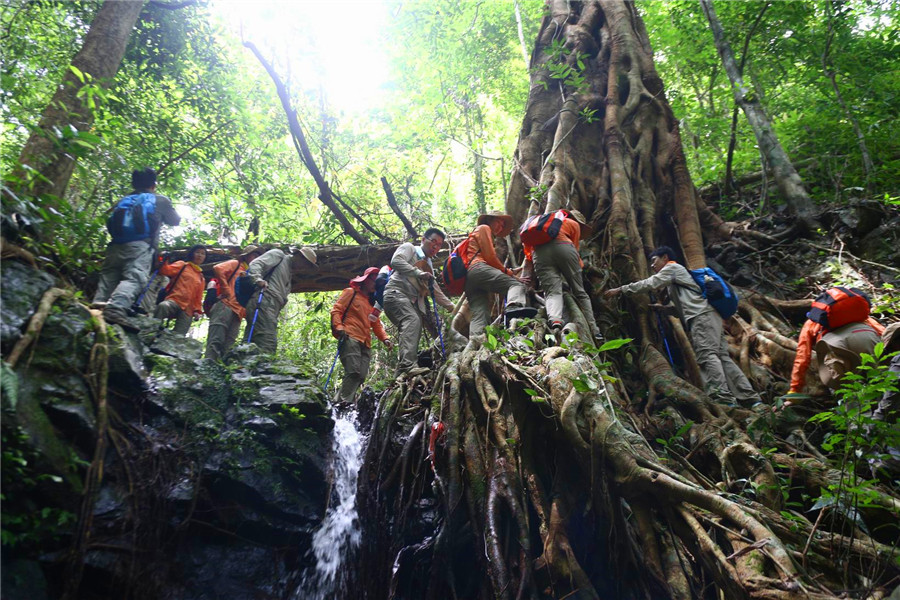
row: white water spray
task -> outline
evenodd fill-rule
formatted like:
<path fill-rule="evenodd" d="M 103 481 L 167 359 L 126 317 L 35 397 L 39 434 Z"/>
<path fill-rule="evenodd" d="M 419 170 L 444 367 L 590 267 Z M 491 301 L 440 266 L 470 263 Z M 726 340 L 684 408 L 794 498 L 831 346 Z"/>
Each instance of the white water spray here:
<path fill-rule="evenodd" d="M 294 596 L 295 600 L 323 600 L 334 597 L 341 575 L 339 570 L 345 557 L 359 545 L 361 534 L 356 505 L 357 481 L 360 466 L 362 441 L 355 425 L 356 414 L 352 411 L 344 415 L 336 415 L 333 433 L 334 444 L 333 485 L 330 504 L 323 522 L 313 536 L 312 551 L 315 558 L 315 568 L 308 571 Z"/>

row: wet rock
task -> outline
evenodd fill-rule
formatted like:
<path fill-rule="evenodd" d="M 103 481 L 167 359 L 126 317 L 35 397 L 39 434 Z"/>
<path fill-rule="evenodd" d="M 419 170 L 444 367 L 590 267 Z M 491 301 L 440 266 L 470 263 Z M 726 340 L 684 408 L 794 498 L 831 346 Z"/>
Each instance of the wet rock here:
<path fill-rule="evenodd" d="M 14 560 L 9 562 L 4 562 L 2 566 L 2 580 L 3 600 L 45 600 L 49 599 L 47 582 L 40 564 L 36 561 L 30 560 Z"/>
<path fill-rule="evenodd" d="M 54 283 L 53 278 L 42 271 L 37 271 L 29 266 L 15 260 L 4 260 L 0 265 L 0 303 L 2 307 L 0 314 L 0 340 L 4 353 L 10 350 L 12 346 L 21 336 L 28 321 L 33 314 L 42 296 Z"/>

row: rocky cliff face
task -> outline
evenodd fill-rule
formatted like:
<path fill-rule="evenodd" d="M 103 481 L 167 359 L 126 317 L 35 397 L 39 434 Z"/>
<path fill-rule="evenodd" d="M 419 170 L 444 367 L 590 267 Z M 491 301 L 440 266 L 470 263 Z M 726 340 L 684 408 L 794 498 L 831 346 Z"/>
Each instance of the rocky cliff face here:
<path fill-rule="evenodd" d="M 83 303 L 70 297 L 56 300 L 38 338 L 11 369 L 4 361 L 2 378 L 3 486 L 3 598 L 38 600 L 70 594 L 70 598 L 287 599 L 306 563 L 310 537 L 326 510 L 333 422 L 322 395 L 305 373 L 294 365 L 260 360 L 252 347 L 239 349 L 226 365 L 202 360 L 200 344 L 159 331 L 155 320 L 143 318 L 141 333 L 127 333 L 117 326 L 108 326 L 108 361 L 98 347 L 97 322 Z M 12 260 L 2 263 L 0 337 L 4 358 L 20 339 L 43 294 L 55 284 L 51 277 Z M 96 376 L 105 363 L 109 367 L 105 412 Z"/>

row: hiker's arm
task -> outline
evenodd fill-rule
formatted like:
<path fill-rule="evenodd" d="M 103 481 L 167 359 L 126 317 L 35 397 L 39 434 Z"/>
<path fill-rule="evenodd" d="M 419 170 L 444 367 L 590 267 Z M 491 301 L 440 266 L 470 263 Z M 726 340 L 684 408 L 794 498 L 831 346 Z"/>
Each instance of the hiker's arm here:
<path fill-rule="evenodd" d="M 270 250 L 252 262 L 246 272 L 252 282 L 259 287 L 264 287 L 265 281 L 263 276 L 267 273 L 281 261 L 284 253 L 279 250 Z"/>
<path fill-rule="evenodd" d="M 621 292 L 627 295 L 651 291 L 660 289 L 674 282 L 677 272 L 676 273 L 677 265 L 666 265 L 657 273 L 645 279 L 639 281 L 624 285 L 618 288 Z"/>
<path fill-rule="evenodd" d="M 454 308 L 455 304 L 449 299 L 441 288 L 437 283 L 437 278 L 434 285 L 434 294 L 435 300 L 439 305 L 448 310 L 452 310 Z"/>
<path fill-rule="evenodd" d="M 488 265 L 508 275 L 512 275 L 512 272 L 508 269 L 500 262 L 495 250 L 490 227 L 487 225 L 481 225 L 475 229 L 474 235 L 477 245 L 480 250 L 479 258 L 483 259 Z"/>
<path fill-rule="evenodd" d="M 807 371 L 811 361 L 811 356 L 814 343 L 817 332 L 820 326 L 812 320 L 807 319 L 803 326 L 799 335 L 796 356 L 793 364 L 791 376 L 790 392 L 794 393 L 798 393 L 802 391 L 805 385 Z"/>
<path fill-rule="evenodd" d="M 175 211 L 170 199 L 164 196 L 157 195 L 156 212 L 158 213 L 160 221 L 165 224 L 171 226 L 179 226 L 182 217 Z"/>
<path fill-rule="evenodd" d="M 388 342 L 389 338 L 380 319 L 376 319 L 375 321 L 370 321 L 372 331 L 379 340 L 385 343 Z"/>
<path fill-rule="evenodd" d="M 332 335 L 339 340 L 344 331 L 344 326 L 342 322 L 342 317 L 351 299 L 353 292 L 351 288 L 346 288 L 341 294 L 335 303 L 331 311 L 331 323 Z"/>
<path fill-rule="evenodd" d="M 422 278 L 427 273 L 415 267 L 415 246 L 408 242 L 403 244 L 397 249 L 392 257 L 390 265 L 393 270 L 399 275 L 409 277 Z"/>
<path fill-rule="evenodd" d="M 159 274 L 170 277 L 176 276 L 184 265 L 185 265 L 184 261 L 177 261 L 173 263 L 165 263 L 161 266 L 159 270 Z"/>

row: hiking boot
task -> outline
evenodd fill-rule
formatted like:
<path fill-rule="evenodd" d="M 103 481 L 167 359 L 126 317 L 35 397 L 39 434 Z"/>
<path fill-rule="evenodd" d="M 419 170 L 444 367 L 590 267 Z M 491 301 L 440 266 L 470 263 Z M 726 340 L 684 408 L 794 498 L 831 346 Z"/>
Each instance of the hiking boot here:
<path fill-rule="evenodd" d="M 556 335 L 560 333 L 564 326 L 564 323 L 561 321 L 552 321 L 549 325 L 549 329 L 550 333 Z"/>
<path fill-rule="evenodd" d="M 605 340 L 604 336 L 602 334 L 598 329 L 593 332 L 593 338 L 596 346 L 597 345 L 601 345 Z"/>
<path fill-rule="evenodd" d="M 89 305 L 91 309 L 103 310 L 104 309 L 108 306 L 108 302 L 93 302 Z"/>
<path fill-rule="evenodd" d="M 140 328 L 130 320 L 124 310 L 115 306 L 107 306 L 103 311 L 103 316 L 106 323 L 111 324 L 115 324 L 120 326 L 127 331 L 135 332 L 139 332 Z"/>

